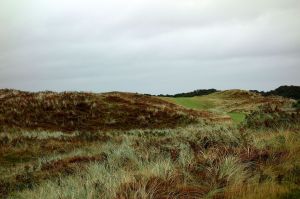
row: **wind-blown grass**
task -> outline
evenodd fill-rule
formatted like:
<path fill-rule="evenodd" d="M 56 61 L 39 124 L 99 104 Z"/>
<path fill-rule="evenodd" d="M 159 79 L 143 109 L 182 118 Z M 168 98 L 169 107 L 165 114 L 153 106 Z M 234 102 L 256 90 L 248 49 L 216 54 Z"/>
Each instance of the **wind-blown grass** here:
<path fill-rule="evenodd" d="M 281 125 L 273 124 L 256 128 L 257 117 L 247 118 L 238 125 L 202 120 L 198 121 L 189 125 L 164 128 L 132 128 L 128 130 L 123 130 L 118 128 L 110 130 L 65 132 L 37 129 L 33 131 L 21 129 L 7 128 L 0 129 L 0 198 L 76 198 L 132 199 L 151 198 L 155 199 L 166 198 L 231 198 L 270 198 L 279 199 L 299 196 L 300 176 L 300 137 L 299 124 L 292 122 L 287 125 Z M 297 121 L 298 114 L 294 115 L 287 112 L 280 114 L 271 112 L 278 115 L 269 121 L 280 121 L 290 114 L 290 121 Z M 231 92 L 218 98 L 231 99 L 227 96 L 242 94 L 238 92 Z M 270 112 L 264 112 L 262 108 L 258 114 L 266 117 Z M 120 100 L 118 97 L 112 100 Z M 176 112 L 177 116 L 182 113 Z M 254 116 L 258 113 L 252 112 Z"/>
<path fill-rule="evenodd" d="M 154 134 L 146 130 L 128 131 L 121 135 L 114 131 L 109 141 L 97 144 L 90 141 L 88 143 L 94 145 L 87 148 L 79 147 L 77 152 L 40 162 L 38 167 L 33 166 L 28 170 L 20 171 L 13 176 L 8 176 L 8 179 L 19 179 L 20 175 L 31 181 L 21 181 L 25 184 L 31 182 L 31 188 L 24 187 L 10 192 L 9 198 L 159 198 L 165 196 L 172 198 L 200 198 L 204 197 L 239 198 L 261 198 L 270 196 L 274 198 L 290 193 L 298 187 L 300 166 L 299 161 L 299 131 L 286 131 L 262 133 L 251 130 L 242 133 L 236 127 L 217 125 L 208 127 L 200 125 L 171 130 L 156 130 Z M 11 180 L 11 186 L 20 186 L 19 182 Z M 32 162 L 24 165 L 35 164 L 36 163 Z M 53 174 L 58 171 L 58 175 Z M 44 180 L 40 180 L 43 175 Z"/>

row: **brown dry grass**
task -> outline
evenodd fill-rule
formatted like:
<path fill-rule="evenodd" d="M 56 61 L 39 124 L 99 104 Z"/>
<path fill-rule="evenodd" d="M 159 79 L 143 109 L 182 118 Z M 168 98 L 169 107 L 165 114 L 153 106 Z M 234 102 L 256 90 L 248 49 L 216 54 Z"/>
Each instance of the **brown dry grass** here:
<path fill-rule="evenodd" d="M 13 90 L 0 90 L 0 125 L 4 128 L 5 126 L 10 127 L 26 129 L 37 129 L 59 131 L 92 131 L 103 130 L 120 129 L 124 130 L 136 128 L 170 128 L 195 122 L 198 117 L 209 117 L 210 113 L 188 110 L 157 98 L 137 94 L 127 93 L 118 93 L 116 92 L 103 94 L 99 94 L 75 92 L 66 92 L 62 93 L 46 92 L 32 93 Z"/>

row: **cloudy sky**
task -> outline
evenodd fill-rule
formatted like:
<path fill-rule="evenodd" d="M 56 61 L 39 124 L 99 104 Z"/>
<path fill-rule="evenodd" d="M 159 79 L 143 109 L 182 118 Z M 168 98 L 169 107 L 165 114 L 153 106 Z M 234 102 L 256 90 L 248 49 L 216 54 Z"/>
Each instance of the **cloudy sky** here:
<path fill-rule="evenodd" d="M 61 91 L 66 90 L 94 91 L 99 92 L 116 90 L 158 94 L 182 92 L 203 88 L 229 89 L 233 88 L 267 90 L 276 88 L 280 85 L 300 85 L 300 0 L 132 0 L 0 0 L 0 88 L 11 88 L 34 91 L 45 90 Z"/>

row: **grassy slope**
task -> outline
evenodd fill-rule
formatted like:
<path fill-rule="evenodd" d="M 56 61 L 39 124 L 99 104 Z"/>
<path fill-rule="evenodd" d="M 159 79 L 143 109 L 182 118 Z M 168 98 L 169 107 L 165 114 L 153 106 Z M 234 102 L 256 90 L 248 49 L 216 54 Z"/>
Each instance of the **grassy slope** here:
<path fill-rule="evenodd" d="M 0 125 L 3 126 L 24 128 L 31 129 L 35 129 L 39 128 L 45 130 L 70 131 L 78 130 L 83 131 L 91 131 L 117 129 L 148 128 L 167 128 L 190 123 L 194 121 L 197 116 L 209 116 L 199 112 L 187 110 L 183 108 L 154 97 L 128 93 L 110 93 L 100 94 L 72 92 L 62 93 L 47 92 L 41 93 L 33 93 L 8 90 L 0 91 Z"/>
<path fill-rule="evenodd" d="M 258 94 L 252 93 L 247 91 L 235 90 L 230 90 L 228 91 L 218 92 L 204 96 L 194 97 L 182 97 L 176 98 L 166 97 L 160 98 L 165 100 L 182 106 L 188 108 L 200 110 L 216 111 L 222 113 L 229 115 L 233 121 L 233 122 L 238 123 L 242 122 L 245 118 L 245 114 L 257 109 L 261 105 L 268 103 L 278 104 L 280 105 L 286 103 L 292 103 L 289 100 L 278 97 L 264 97 Z"/>
<path fill-rule="evenodd" d="M 227 114 L 232 118 L 233 122 L 238 123 L 240 123 L 244 121 L 246 117 L 247 116 L 243 113 L 236 112 L 232 112 Z"/>
<path fill-rule="evenodd" d="M 214 102 L 213 100 L 207 99 L 204 97 L 181 97 L 171 98 L 169 97 L 165 99 L 169 100 L 167 101 L 173 102 L 179 105 L 183 106 L 187 108 L 198 109 L 204 110 L 208 110 L 215 107 Z"/>

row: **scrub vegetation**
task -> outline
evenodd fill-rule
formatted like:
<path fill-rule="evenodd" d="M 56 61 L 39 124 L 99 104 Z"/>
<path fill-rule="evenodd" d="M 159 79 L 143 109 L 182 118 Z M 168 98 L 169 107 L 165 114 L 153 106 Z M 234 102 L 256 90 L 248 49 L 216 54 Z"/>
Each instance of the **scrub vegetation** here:
<path fill-rule="evenodd" d="M 42 198 L 61 199 L 103 198 L 112 199 L 164 199 L 170 198 L 187 199 L 206 198 L 219 199 L 224 198 L 259 199 L 272 198 L 277 199 L 300 198 L 300 112 L 294 105 L 295 101 L 279 97 L 264 97 L 258 94 L 237 90 L 214 93 L 206 96 L 189 98 L 198 102 L 191 108 L 179 99 L 154 97 L 127 93 L 109 93 L 103 94 L 81 93 L 30 93 L 12 90 L 1 90 L 0 98 L 0 198 L 38 199 Z M 209 102 L 203 106 L 200 102 Z"/>

